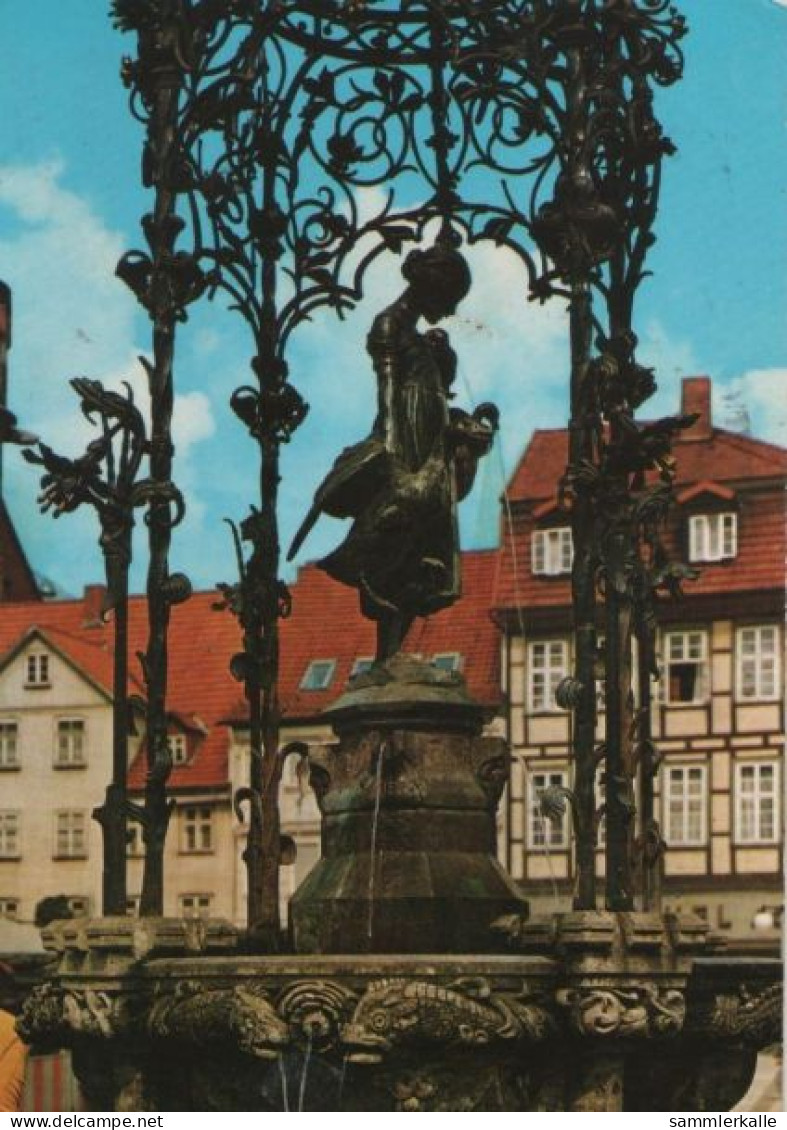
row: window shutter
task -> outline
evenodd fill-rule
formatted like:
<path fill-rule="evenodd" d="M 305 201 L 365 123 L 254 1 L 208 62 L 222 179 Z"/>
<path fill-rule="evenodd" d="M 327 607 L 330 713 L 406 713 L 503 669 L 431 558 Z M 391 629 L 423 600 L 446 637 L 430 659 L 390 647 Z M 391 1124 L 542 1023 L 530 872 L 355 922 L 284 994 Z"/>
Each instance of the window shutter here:
<path fill-rule="evenodd" d="M 532 570 L 534 574 L 542 574 L 546 571 L 545 535 L 544 531 L 537 531 L 532 534 L 531 542 L 532 556 Z"/>
<path fill-rule="evenodd" d="M 707 520 L 705 516 L 701 515 L 693 516 L 689 519 L 689 557 L 691 561 L 695 561 L 704 560 L 706 556 L 706 539 L 705 535 L 707 526 Z"/>

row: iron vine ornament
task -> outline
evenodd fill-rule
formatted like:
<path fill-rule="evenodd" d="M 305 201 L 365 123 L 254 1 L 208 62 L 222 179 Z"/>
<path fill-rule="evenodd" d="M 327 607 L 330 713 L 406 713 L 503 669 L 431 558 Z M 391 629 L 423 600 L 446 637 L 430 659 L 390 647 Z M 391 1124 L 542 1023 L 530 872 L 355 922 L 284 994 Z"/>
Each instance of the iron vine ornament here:
<path fill-rule="evenodd" d="M 100 544 L 105 564 L 107 590 L 101 611 L 102 617 L 112 613 L 114 628 L 112 781 L 107 789 L 104 804 L 94 810 L 94 816 L 102 826 L 104 841 L 102 900 L 104 914 L 124 914 L 126 910 L 126 879 L 127 823 L 129 818 L 145 826 L 146 812 L 127 798 L 127 746 L 130 723 L 128 692 L 128 596 L 135 509 L 157 503 L 174 507 L 173 524 L 180 520 L 185 505 L 174 486 L 138 476 L 144 459 L 149 456 L 150 448 L 145 422 L 128 385 L 124 395 L 105 389 L 99 381 L 76 377 L 70 382 L 80 399 L 82 412 L 91 424 L 99 423 L 101 436 L 89 443 L 84 454 L 74 459 L 57 454 L 43 442 L 22 452 L 27 462 L 44 467 L 39 501 L 42 510 L 57 518 L 88 504 L 95 509 L 101 531 Z"/>
<path fill-rule="evenodd" d="M 119 30 L 137 33 L 137 51 L 121 68 L 135 115 L 145 127 L 141 180 L 153 193 L 152 210 L 141 221 L 147 248 L 126 253 L 117 268 L 151 320 L 152 356 L 144 361 L 151 394 L 147 509 L 149 638 L 145 654 L 147 771 L 144 804 L 145 864 L 141 913 L 160 914 L 163 906 L 163 850 L 171 806 L 165 786 L 172 765 L 167 743 L 167 634 L 171 605 L 189 595 L 188 582 L 169 568 L 170 535 L 183 503 L 172 481 L 171 425 L 175 335 L 192 302 L 225 294 L 250 331 L 250 380 L 232 396 L 231 406 L 258 446 L 258 494 L 238 536 L 251 546 L 238 583 L 223 590 L 242 627 L 243 653 L 232 661 L 249 703 L 252 815 L 247 854 L 250 925 L 267 948 L 278 942 L 279 784 L 278 624 L 290 603 L 281 579 L 277 505 L 280 447 L 305 420 L 307 408 L 289 372 L 288 349 L 293 334 L 321 306 L 344 316 L 358 302 L 370 263 L 433 236 L 505 246 L 521 259 L 531 300 L 568 299 L 570 315 L 571 399 L 569 462 L 561 491 L 574 536 L 573 596 L 577 657 L 568 704 L 573 713 L 578 908 L 595 906 L 596 783 L 602 771 L 608 854 L 606 904 L 613 909 L 631 908 L 639 863 L 646 907 L 655 903 L 661 839 L 653 812 L 652 775 L 659 760 L 648 728 L 655 600 L 690 574 L 667 560 L 659 535 L 671 489 L 671 445 L 687 419 L 640 428 L 634 414 L 655 389 L 654 375 L 637 362 L 633 306 L 653 237 L 663 158 L 674 151 L 653 112 L 654 91 L 680 78 L 685 21 L 666 0 L 292 0 L 113 0 L 112 15 Z M 595 735 L 599 627 L 605 632 L 607 734 L 600 746 Z M 638 672 L 631 671 L 631 639 L 640 642 Z M 632 686 L 639 683 L 639 711 L 633 711 Z M 108 869 L 122 871 L 126 864 L 113 855 Z"/>

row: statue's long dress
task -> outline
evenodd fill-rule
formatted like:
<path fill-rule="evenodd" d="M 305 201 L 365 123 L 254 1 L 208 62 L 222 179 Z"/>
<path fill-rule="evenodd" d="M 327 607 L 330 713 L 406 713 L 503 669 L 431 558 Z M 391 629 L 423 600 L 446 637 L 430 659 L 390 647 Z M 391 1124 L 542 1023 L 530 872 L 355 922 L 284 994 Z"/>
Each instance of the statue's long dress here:
<path fill-rule="evenodd" d="M 345 541 L 319 565 L 340 582 L 359 588 L 364 614 L 377 619 L 394 608 L 407 616 L 426 616 L 458 599 L 460 581 L 454 476 L 447 445 L 448 414 L 446 380 L 429 340 L 415 331 L 395 306 L 377 317 L 367 342 L 378 380 L 378 415 L 370 437 L 341 454 L 314 500 L 326 514 L 356 519 Z"/>

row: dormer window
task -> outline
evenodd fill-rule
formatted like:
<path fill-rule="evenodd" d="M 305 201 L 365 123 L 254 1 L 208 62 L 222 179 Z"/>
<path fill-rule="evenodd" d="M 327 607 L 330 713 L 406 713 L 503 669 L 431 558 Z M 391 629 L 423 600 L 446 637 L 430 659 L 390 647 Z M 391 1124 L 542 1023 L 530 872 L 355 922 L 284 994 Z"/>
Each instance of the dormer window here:
<path fill-rule="evenodd" d="M 354 660 L 349 677 L 352 680 L 359 676 L 368 672 L 374 664 L 374 659 L 371 657 L 359 657 Z"/>
<path fill-rule="evenodd" d="M 45 653 L 31 653 L 27 657 L 26 687 L 44 687 L 50 685 L 49 655 Z"/>
<path fill-rule="evenodd" d="M 462 656 L 457 652 L 435 654 L 431 660 L 431 665 L 440 670 L 448 672 L 457 672 L 461 670 L 462 664 Z"/>
<path fill-rule="evenodd" d="M 531 545 L 532 555 L 532 572 L 537 575 L 563 575 L 571 572 L 573 561 L 573 549 L 572 532 L 570 527 L 557 527 L 549 529 L 535 531 L 532 535 Z"/>
<path fill-rule="evenodd" d="M 337 662 L 333 659 L 321 659 L 312 661 L 307 668 L 300 685 L 301 690 L 318 691 L 326 689 L 330 686 Z"/>
<path fill-rule="evenodd" d="M 168 735 L 167 742 L 173 765 L 178 766 L 188 763 L 188 747 L 186 735 L 182 733 L 175 733 Z"/>
<path fill-rule="evenodd" d="M 689 561 L 694 562 L 714 562 L 734 558 L 737 553 L 737 513 L 732 511 L 694 515 L 689 518 Z"/>

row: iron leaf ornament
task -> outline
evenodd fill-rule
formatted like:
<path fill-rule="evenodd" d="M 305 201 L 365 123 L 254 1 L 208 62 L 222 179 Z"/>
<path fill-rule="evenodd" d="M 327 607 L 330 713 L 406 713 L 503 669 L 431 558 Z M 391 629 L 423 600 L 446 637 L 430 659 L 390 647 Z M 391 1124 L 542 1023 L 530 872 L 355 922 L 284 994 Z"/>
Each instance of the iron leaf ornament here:
<path fill-rule="evenodd" d="M 102 886 L 103 911 L 107 914 L 125 914 L 126 908 L 127 819 L 140 819 L 141 811 L 127 799 L 128 736 L 132 727 L 128 695 L 128 593 L 135 508 L 148 504 L 159 488 L 157 483 L 139 478 L 141 465 L 151 452 L 146 426 L 128 383 L 123 394 L 104 388 L 101 382 L 82 377 L 71 380 L 85 418 L 101 431 L 98 438 L 90 442 L 82 456 L 66 458 L 42 442 L 22 453 L 28 462 L 43 469 L 39 507 L 56 518 L 85 506 L 95 509 L 100 529 L 99 542 L 104 559 L 107 588 L 101 611 L 104 617 L 112 610 L 114 624 L 112 774 L 103 804 L 94 809 L 93 816 L 102 825 L 104 862 Z"/>
<path fill-rule="evenodd" d="M 595 907 L 595 787 L 603 771 L 609 833 L 606 901 L 614 910 L 631 908 L 634 823 L 649 820 L 653 784 L 646 782 L 635 814 L 631 642 L 635 634 L 645 659 L 636 676 L 646 703 L 654 661 L 655 601 L 690 577 L 686 567 L 668 563 L 660 537 L 674 476 L 673 444 L 689 421 L 674 417 L 641 427 L 633 417 L 655 390 L 655 374 L 637 361 L 633 306 L 653 243 L 663 161 L 675 151 L 654 113 L 654 93 L 680 78 L 685 22 L 669 0 L 494 0 L 290 0 L 116 0 L 111 9 L 117 28 L 137 35 L 137 54 L 122 65 L 133 112 L 146 128 L 141 177 L 156 197 L 142 224 L 146 247 L 127 252 L 117 270 L 151 319 L 154 348 L 148 371 L 153 409 L 150 482 L 138 485 L 134 502 L 149 504 L 151 635 L 144 666 L 149 689 L 151 856 L 143 901 L 146 914 L 161 904 L 163 834 L 166 830 L 166 632 L 170 595 L 181 590 L 168 568 L 169 535 L 181 508 L 171 472 L 172 367 L 175 329 L 197 300 L 222 296 L 249 329 L 252 378 L 232 395 L 231 408 L 257 444 L 260 474 L 250 516 L 234 534 L 239 564 L 238 584 L 222 586 L 225 604 L 241 621 L 244 646 L 232 662 L 249 701 L 253 795 L 261 798 L 261 820 L 249 819 L 250 921 L 274 947 L 278 936 L 278 623 L 290 600 L 279 577 L 278 493 L 280 448 L 306 418 L 306 403 L 290 378 L 288 355 L 292 335 L 323 307 L 343 317 L 360 301 L 370 265 L 439 230 L 471 243 L 487 239 L 517 255 L 523 267 L 522 298 L 568 300 L 571 325 L 571 446 L 560 498 L 570 513 L 575 552 L 572 584 L 578 656 L 567 707 L 573 710 L 578 878 L 576 906 Z M 604 622 L 608 738 L 596 741 L 597 632 Z"/>
<path fill-rule="evenodd" d="M 101 530 L 100 543 L 105 563 L 107 586 L 104 613 L 114 608 L 122 597 L 131 559 L 131 533 L 134 523 L 134 509 L 140 502 L 138 475 L 142 461 L 149 449 L 144 419 L 134 402 L 131 386 L 127 385 L 125 395 L 105 389 L 101 382 L 84 378 L 76 378 L 69 382 L 79 397 L 82 414 L 101 429 L 100 437 L 90 442 L 83 455 L 73 458 L 62 456 L 42 442 L 24 451 L 23 456 L 28 462 L 44 468 L 38 502 L 43 513 L 51 512 L 54 519 L 88 504 L 95 509 Z"/>

